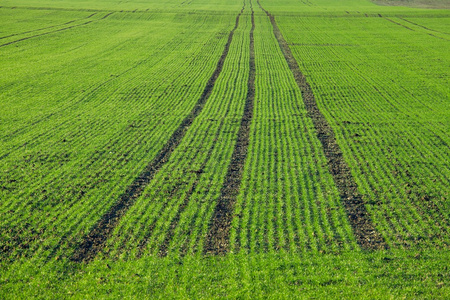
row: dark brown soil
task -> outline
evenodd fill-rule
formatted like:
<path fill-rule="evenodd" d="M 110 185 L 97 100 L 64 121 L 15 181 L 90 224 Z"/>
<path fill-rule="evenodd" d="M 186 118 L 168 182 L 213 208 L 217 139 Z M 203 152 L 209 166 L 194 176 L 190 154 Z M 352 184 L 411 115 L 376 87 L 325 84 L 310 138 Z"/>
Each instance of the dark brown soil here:
<path fill-rule="evenodd" d="M 272 24 L 274 33 L 287 62 L 301 91 L 303 100 L 305 104 L 309 116 L 312 120 L 318 137 L 322 145 L 328 164 L 329 170 L 332 175 L 340 194 L 341 200 L 348 216 L 349 222 L 353 229 L 357 241 L 361 248 L 366 250 L 385 249 L 389 247 L 376 229 L 366 209 L 364 201 L 358 191 L 356 183 L 353 178 L 349 167 L 345 161 L 341 150 L 337 142 L 333 131 L 325 117 L 318 108 L 313 92 L 305 77 L 301 72 L 297 63 L 288 45 L 278 27 L 275 18 L 267 11 L 263 8 L 258 0 L 258 4 L 262 10 L 266 13 Z"/>
<path fill-rule="evenodd" d="M 255 91 L 254 80 L 255 82 L 255 64 L 254 43 L 253 34 L 255 26 L 253 7 L 252 9 L 252 27 L 250 33 L 250 66 L 247 95 L 240 127 L 238 132 L 237 139 L 221 192 L 210 222 L 204 249 L 205 254 L 223 255 L 229 252 L 229 235 L 233 216 L 234 206 L 240 187 L 244 165 L 247 155 L 247 151 L 249 143 L 249 137 L 251 121 L 253 116 L 253 111 Z"/>
<path fill-rule="evenodd" d="M 147 165 L 143 171 L 126 190 L 126 191 L 120 198 L 102 217 L 97 224 L 94 225 L 89 234 L 85 236 L 83 240 L 75 251 L 71 259 L 77 262 L 89 262 L 94 259 L 97 253 L 101 251 L 110 236 L 122 217 L 133 204 L 163 165 L 168 161 L 172 153 L 179 144 L 195 118 L 200 114 L 213 89 L 215 82 L 222 70 L 224 62 L 228 54 L 229 48 L 235 31 L 238 26 L 240 17 L 244 8 L 243 8 L 236 18 L 235 26 L 230 33 L 223 52 L 212 75 L 208 81 L 204 90 L 201 96 L 189 114 L 185 118 L 153 160 Z"/>
<path fill-rule="evenodd" d="M 17 259 L 25 254 L 29 250 L 33 243 L 35 243 L 43 233 L 43 229 L 36 230 L 30 223 L 26 222 L 19 227 L 6 225 L 0 228 L 0 261 L 7 261 L 11 262 Z M 11 238 L 6 238 L 9 236 Z"/>

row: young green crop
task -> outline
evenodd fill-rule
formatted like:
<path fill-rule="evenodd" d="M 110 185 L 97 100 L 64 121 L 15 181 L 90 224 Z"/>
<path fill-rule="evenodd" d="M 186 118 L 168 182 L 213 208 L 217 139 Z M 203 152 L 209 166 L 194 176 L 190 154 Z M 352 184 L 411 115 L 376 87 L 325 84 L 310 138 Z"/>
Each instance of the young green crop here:
<path fill-rule="evenodd" d="M 204 14 L 191 15 L 190 27 L 176 21 L 180 16 L 176 14 L 128 14 L 119 21 L 114 19 L 114 15 L 84 27 L 21 42 L 20 46 L 29 56 L 17 52 L 12 44 L 3 48 L 11 53 L 1 64 L 8 64 L 12 60 L 23 73 L 13 69 L 1 77 L 6 87 L 2 95 L 2 118 L 6 123 L 2 136 L 2 181 L 9 184 L 2 192 L 1 213 L 2 241 L 18 251 L 12 257 L 25 252 L 44 251 L 48 256 L 68 242 L 70 248 L 114 202 L 140 170 L 141 166 L 154 156 L 168 137 L 167 132 L 173 131 L 201 93 L 203 83 L 212 71 L 225 43 L 225 32 L 232 26 L 234 17 L 230 15 L 223 15 L 223 22 L 217 22 L 217 17 Z M 92 39 L 98 34 L 102 34 L 104 39 Z M 37 55 L 41 58 L 39 62 L 32 62 Z M 12 120 L 16 126 L 9 129 Z M 151 25 L 143 18 L 151 19 Z M 14 119 L 8 118 L 13 113 Z"/>
<path fill-rule="evenodd" d="M 379 6 L 365 0 L 260 0 L 261 5 L 272 14 L 313 92 L 319 108 L 334 132 L 339 146 L 374 224 L 389 246 L 388 250 L 364 251 L 358 245 L 318 134 L 268 19 L 255 0 L 71 1 L 3 0 L 0 9 L 0 298 L 124 297 L 197 298 L 311 298 L 449 298 L 448 268 L 450 235 L 449 168 L 449 69 L 450 16 L 448 11 Z M 213 82 L 211 94 L 179 142 L 142 193 L 120 219 L 101 251 L 90 263 L 79 263 L 70 259 L 83 240 L 168 142 L 197 103 L 216 68 L 243 4 L 243 10 L 221 72 Z M 251 12 L 254 10 L 255 94 L 248 146 L 237 198 L 231 213 L 229 251 L 225 256 L 204 255 L 211 221 L 227 177 L 249 93 Z"/>
<path fill-rule="evenodd" d="M 249 153 L 240 194 L 235 213 L 233 238 L 237 248 L 250 253 L 270 252 L 283 250 L 304 253 L 309 251 L 318 252 L 356 248 L 355 242 L 339 199 L 339 195 L 327 168 L 326 161 L 319 142 L 315 136 L 312 122 L 308 117 L 302 101 L 300 91 L 294 80 L 276 40 L 269 19 L 258 8 L 256 19 L 255 39 L 256 77 L 255 115 L 251 133 Z"/>
<path fill-rule="evenodd" d="M 302 69 L 308 76 L 323 112 L 330 121 L 367 203 L 374 220 L 391 246 L 407 247 L 429 245 L 447 248 L 449 242 L 447 233 L 450 223 L 447 198 L 449 193 L 448 142 L 448 77 L 442 75 L 447 72 L 450 57 L 442 51 L 448 43 L 441 32 L 430 35 L 428 30 L 406 22 L 404 18 L 363 17 L 335 18 L 303 18 L 279 16 L 280 27 L 289 41 Z M 303 35 L 298 35 L 300 29 Z"/>
<path fill-rule="evenodd" d="M 247 7 L 240 19 L 238 28 L 235 33 L 222 71 L 216 82 L 212 93 L 199 116 L 195 120 L 184 138 L 171 157 L 127 214 L 117 229 L 112 241 L 114 247 L 118 253 L 141 255 L 158 254 L 165 239 L 169 239 L 166 250 L 177 256 L 181 253 L 202 253 L 201 247 L 215 199 L 221 187 L 233 147 L 243 108 L 248 72 L 248 40 L 249 17 Z M 132 237 L 128 236 L 127 232 L 133 232 Z M 174 222 L 176 215 L 178 220 Z"/>

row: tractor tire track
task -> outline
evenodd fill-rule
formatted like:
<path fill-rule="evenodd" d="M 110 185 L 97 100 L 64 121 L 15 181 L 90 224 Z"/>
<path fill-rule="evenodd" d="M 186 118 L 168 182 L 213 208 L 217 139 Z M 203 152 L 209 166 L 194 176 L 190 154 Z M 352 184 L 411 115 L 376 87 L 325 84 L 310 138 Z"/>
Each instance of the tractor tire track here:
<path fill-rule="evenodd" d="M 348 217 L 349 222 L 352 228 L 357 241 L 361 248 L 365 250 L 387 249 L 388 246 L 382 236 L 376 229 L 365 206 L 365 204 L 357 189 L 357 185 L 352 175 L 349 167 L 345 161 L 341 150 L 334 134 L 333 130 L 323 114 L 319 109 L 312 90 L 305 77 L 301 72 L 297 62 L 294 57 L 276 22 L 274 16 L 264 9 L 258 0 L 257 1 L 259 6 L 266 14 L 269 18 L 272 24 L 274 34 L 297 83 L 301 91 L 302 97 L 309 116 L 312 120 L 316 131 L 317 136 L 321 143 L 326 157 L 329 170 L 339 191 L 341 199 Z"/>
<path fill-rule="evenodd" d="M 98 252 L 100 252 L 122 217 L 134 203 L 137 198 L 141 195 L 154 176 L 169 159 L 174 150 L 179 144 L 195 118 L 199 115 L 212 92 L 215 83 L 222 70 L 226 57 L 227 57 L 234 33 L 239 24 L 239 21 L 245 7 L 244 6 L 236 18 L 235 26 L 230 33 L 222 54 L 212 75 L 208 81 L 204 90 L 201 96 L 189 114 L 183 120 L 179 126 L 171 136 L 168 141 L 162 148 L 152 161 L 147 165 L 139 176 L 127 187 L 125 192 L 115 204 L 106 212 L 85 237 L 73 254 L 71 260 L 77 262 L 83 262 L 88 263 L 94 259 Z"/>
<path fill-rule="evenodd" d="M 427 27 L 411 21 L 404 18 L 399 17 L 399 19 L 403 20 L 404 21 L 427 30 L 440 33 L 448 35 L 450 35 L 450 33 L 448 33 L 432 29 Z"/>
<path fill-rule="evenodd" d="M 84 18 L 72 20 L 64 23 L 46 27 L 41 28 L 23 32 L 13 34 L 6 36 L 0 37 L 0 39 L 3 39 L 19 35 L 40 31 L 47 29 L 54 28 L 60 26 L 68 25 L 81 20 L 88 19 L 92 17 L 98 13 L 94 13 Z"/>
<path fill-rule="evenodd" d="M 43 36 L 50 34 L 56 33 L 67 30 L 87 25 L 96 21 L 103 20 L 110 16 L 110 15 L 114 13 L 112 12 L 105 15 L 105 16 L 97 20 L 93 20 L 89 21 L 76 25 L 74 25 L 56 30 L 35 35 L 23 38 L 0 45 L 0 47 L 4 47 L 13 44 L 30 39 L 38 37 Z"/>
<path fill-rule="evenodd" d="M 178 208 L 176 216 L 172 220 L 164 240 L 159 249 L 158 255 L 161 257 L 167 256 L 169 249 L 170 243 L 173 239 L 174 233 L 182 214 L 185 210 L 189 203 L 191 197 L 195 191 L 200 180 L 200 178 L 212 156 L 215 144 L 213 143 L 209 149 L 205 160 L 200 167 L 196 172 L 196 179 L 194 183 L 188 191 L 184 198 L 183 202 Z M 226 120 L 222 119 L 215 136 L 214 141 L 218 140 L 222 129 Z M 145 247 L 140 247 L 141 250 Z"/>
<path fill-rule="evenodd" d="M 42 10 L 59 11 L 63 11 L 74 12 L 72 11 L 81 12 L 106 12 L 106 10 L 96 9 L 81 9 L 73 8 L 45 7 L 24 6 L 23 6 L 0 6 L 0 9 L 9 9 L 28 10 Z"/>
<path fill-rule="evenodd" d="M 205 160 L 197 171 L 195 171 L 196 175 L 196 180 L 186 194 L 182 204 L 178 208 L 176 216 L 172 220 L 163 242 L 160 246 L 158 254 L 161 257 L 165 257 L 169 254 L 170 248 L 169 250 L 170 244 L 173 239 L 175 231 L 182 214 L 188 205 L 191 197 L 195 191 L 203 173 L 212 156 L 214 150 L 216 145 L 214 142 L 209 148 Z M 198 215 L 198 211 L 197 211 L 192 219 L 192 223 L 190 226 L 189 232 L 187 235 L 185 243 L 181 247 L 180 254 L 181 258 L 185 256 L 188 250 L 189 244 L 191 240 L 190 237 L 192 232 L 192 228 Z M 220 137 L 220 134 L 225 125 L 225 118 L 222 119 L 216 131 L 213 141 L 218 141 Z M 229 101 L 228 106 L 226 110 L 226 116 L 230 111 L 231 101 Z M 142 253 L 145 247 L 140 247 L 141 252 L 137 253 L 139 258 Z M 200 237 L 200 235 L 198 235 L 196 240 L 197 244 Z M 145 238 L 148 239 L 150 234 Z M 154 224 L 150 227 L 153 228 Z M 144 242 L 144 246 L 147 244 Z"/>
<path fill-rule="evenodd" d="M 230 235 L 231 223 L 233 216 L 234 205 L 238 196 L 249 143 L 250 127 L 253 115 L 253 111 L 255 94 L 255 65 L 254 42 L 253 34 L 255 26 L 254 13 L 251 1 L 250 6 L 252 11 L 251 16 L 252 27 L 250 33 L 250 65 L 247 96 L 245 102 L 244 111 L 230 163 L 227 172 L 219 197 L 211 219 L 205 243 L 204 254 L 223 255 L 230 251 Z"/>
<path fill-rule="evenodd" d="M 410 30 L 411 31 L 415 31 L 415 30 L 407 26 L 397 22 L 389 18 L 385 17 L 382 17 L 386 20 L 392 23 L 405 28 L 406 29 Z"/>
<path fill-rule="evenodd" d="M 389 21 L 399 26 L 404 27 L 404 28 L 412 31 L 417 32 L 417 31 L 403 24 L 397 22 L 389 18 L 385 17 L 383 17 L 384 19 Z M 448 39 L 434 35 L 434 34 L 427 32 L 424 33 L 426 34 L 439 39 L 446 40 L 448 41 Z M 414 23 L 408 21 L 404 19 L 400 18 L 402 20 L 417 26 L 424 27 L 419 25 L 418 25 Z M 423 27 L 426 29 L 429 29 L 427 28 Z"/>
<path fill-rule="evenodd" d="M 200 178 L 208 161 L 209 161 L 210 155 L 207 155 L 207 158 L 197 170 L 191 170 L 187 172 L 194 173 L 196 178 L 196 179 L 190 187 L 184 196 L 183 201 L 184 202 L 177 207 L 177 212 L 176 216 L 172 220 L 168 232 L 172 229 L 174 230 L 178 224 L 179 218 L 188 204 L 190 199 L 192 195 L 195 191 L 197 187 Z M 136 255 L 137 259 L 138 258 L 142 257 L 147 249 L 150 239 L 153 235 L 159 218 L 155 217 L 153 221 L 150 225 L 145 225 L 148 229 L 138 247 L 138 251 Z M 170 200 L 173 199 L 171 195 L 168 195 L 157 212 L 153 208 L 156 213 L 156 216 L 163 217 L 165 211 L 167 211 L 170 204 Z M 193 156 L 193 157 L 197 157 L 202 149 L 198 148 Z M 206 143 L 207 137 L 206 133 L 202 138 L 201 143 Z M 208 125 L 206 132 L 210 130 L 212 125 Z M 171 240 L 166 236 L 167 241 L 169 244 Z M 208 154 L 212 152 L 212 148 L 208 152 Z M 160 185 L 157 190 L 160 191 L 161 187 Z M 220 129 L 217 131 L 220 132 Z"/>

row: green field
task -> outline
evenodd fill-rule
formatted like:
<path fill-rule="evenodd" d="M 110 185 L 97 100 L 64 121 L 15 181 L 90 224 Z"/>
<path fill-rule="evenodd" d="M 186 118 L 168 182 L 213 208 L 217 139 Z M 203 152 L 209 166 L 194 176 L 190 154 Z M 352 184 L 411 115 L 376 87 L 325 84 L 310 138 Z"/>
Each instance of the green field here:
<path fill-rule="evenodd" d="M 401 298 L 448 299 L 450 295 L 450 16 L 449 4 L 441 0 L 427 1 L 309 0 L 148 0 L 142 1 L 0 0 L 0 298 L 183 298 L 358 298 L 381 299 Z"/>

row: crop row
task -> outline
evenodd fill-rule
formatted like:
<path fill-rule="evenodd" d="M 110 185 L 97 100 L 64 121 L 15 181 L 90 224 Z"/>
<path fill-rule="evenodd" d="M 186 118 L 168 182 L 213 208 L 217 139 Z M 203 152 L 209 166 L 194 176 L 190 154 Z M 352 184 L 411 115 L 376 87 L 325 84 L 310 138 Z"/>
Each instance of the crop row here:
<path fill-rule="evenodd" d="M 40 11 L 34 11 L 19 9 L 0 9 L 0 14 L 2 21 L 2 27 L 0 33 L 0 44 L 16 39 L 57 29 L 65 25 L 71 24 L 84 19 L 89 18 L 95 13 L 83 12 L 70 12 Z M 27 25 L 25 29 L 22 25 L 25 21 Z"/>
<path fill-rule="evenodd" d="M 168 161 L 161 169 L 139 199 L 122 220 L 108 246 L 111 250 L 111 255 L 121 257 L 175 253 L 179 255 L 202 252 L 202 247 L 215 202 L 220 191 L 231 156 L 244 106 L 249 68 L 248 56 L 250 19 L 248 4 L 235 32 L 221 73 L 216 81 L 211 95 L 202 111 L 192 124 L 185 136 Z"/>
<path fill-rule="evenodd" d="M 333 127 L 337 137 L 374 221 L 389 244 L 395 247 L 431 246 L 447 247 L 449 242 L 448 235 L 450 220 L 448 212 L 449 177 L 448 154 L 449 143 L 447 113 L 449 86 L 446 74 L 449 62 L 448 55 L 443 52 L 448 42 L 418 30 L 411 30 L 383 18 L 350 18 L 346 19 L 302 18 L 280 16 L 278 20 L 302 70 L 308 77 L 318 101 L 319 106 Z M 392 19 L 396 22 L 406 22 L 401 19 Z"/>
<path fill-rule="evenodd" d="M 280 249 L 303 252 L 310 251 L 324 251 L 342 248 L 353 248 L 355 242 L 344 211 L 339 201 L 339 195 L 327 167 L 326 160 L 302 101 L 300 91 L 294 80 L 273 33 L 272 27 L 266 15 L 259 14 L 256 19 L 257 23 L 255 34 L 255 51 L 257 72 L 256 85 L 255 115 L 251 133 L 249 155 L 245 169 L 243 183 L 236 207 L 236 216 L 233 222 L 233 239 L 236 247 L 246 251 L 255 252 L 276 251 Z"/>
<path fill-rule="evenodd" d="M 358 249 L 354 222 L 349 222 L 340 184 L 330 165 L 330 149 L 325 149 L 319 131 L 302 99 L 302 94 L 268 17 L 253 1 L 246 0 L 230 45 L 224 48 L 237 14 L 179 13 L 95 13 L 92 22 L 76 19 L 87 12 L 62 13 L 68 21 L 45 27 L 40 23 L 26 33 L 7 28 L 16 43 L 3 46 L 9 58 L 0 58 L 5 67 L 0 82 L 4 89 L 0 95 L 1 148 L 0 153 L 0 216 L 0 258 L 38 253 L 44 257 L 70 256 L 97 224 L 138 180 L 143 169 L 171 143 L 171 136 L 184 126 L 186 131 L 160 165 L 140 196 L 136 195 L 129 210 L 122 216 L 103 250 L 107 255 L 126 259 L 148 255 L 199 255 L 208 251 L 209 232 L 227 188 L 238 195 L 235 200 L 225 195 L 230 215 L 218 221 L 227 232 L 226 251 L 250 253 L 284 251 L 298 253 L 314 253 Z M 321 111 L 333 130 L 342 152 L 373 222 L 390 247 L 438 246 L 448 248 L 450 224 L 448 200 L 450 171 L 448 164 L 448 55 L 443 52 L 449 40 L 445 29 L 418 17 L 384 15 L 330 18 L 297 16 L 281 12 L 276 14 L 276 20 L 313 92 Z M 251 129 L 240 146 L 245 107 L 254 85 L 253 117 L 246 121 Z M 204 93 L 206 85 L 211 85 L 212 91 L 191 123 L 184 123 Z M 212 82 L 210 77 L 223 50 L 228 51 L 222 68 Z M 245 165 L 233 165 L 234 155 L 240 156 Z M 313 13 L 314 0 L 302 3 Z M 230 175 L 235 167 L 239 167 L 237 179 Z"/>
<path fill-rule="evenodd" d="M 172 21 L 178 18 L 177 14 L 155 15 L 151 25 L 143 21 L 133 22 L 133 15 L 129 14 L 129 22 L 104 21 L 73 31 L 67 31 L 39 44 L 25 40 L 21 46 L 34 53 L 22 58 L 12 48 L 10 59 L 15 59 L 25 71 L 25 62 L 34 55 L 43 57 L 42 62 L 49 61 L 51 65 L 29 64 L 28 68 L 41 76 L 31 79 L 24 74 L 25 81 L 15 80 L 1 96 L 13 103 L 14 98 L 17 104 L 2 112 L 4 120 L 7 114 L 18 109 L 27 100 L 31 106 L 49 108 L 45 112 L 29 109 L 24 115 L 23 129 L 13 135 L 4 135 L 3 140 L 1 167 L 2 201 L 0 205 L 2 245 L 6 245 L 6 254 L 14 256 L 24 252 L 44 251 L 45 255 L 53 255 L 57 249 L 76 244 L 102 214 L 113 204 L 142 168 L 161 148 L 198 98 L 222 51 L 227 35 L 235 16 L 223 15 L 220 21 L 205 14 L 191 14 L 190 27 Z M 77 50 L 71 49 L 74 45 L 86 43 L 86 39 L 92 41 Z M 101 31 L 105 37 L 100 47 L 97 35 Z M 32 120 L 37 120 L 38 126 L 31 124 Z M 78 75 L 63 76 L 71 72 Z M 35 113 L 28 119 L 25 115 Z M 22 114 L 13 114 L 20 119 Z"/>
<path fill-rule="evenodd" d="M 256 118 L 252 121 L 247 162 L 244 169 L 243 178 L 231 225 L 230 251 L 260 252 L 285 250 L 296 252 L 319 252 L 357 248 L 356 243 L 343 208 L 311 121 L 307 116 L 299 91 L 273 34 L 271 25 L 267 17 L 259 9 L 255 15 L 255 34 L 256 90 L 254 112 Z M 244 14 L 234 39 L 223 71 L 216 83 L 213 94 L 201 114 L 192 125 L 182 142 L 146 190 L 143 195 L 128 212 L 116 230 L 106 250 L 111 256 L 125 258 L 146 255 L 168 255 L 202 254 L 204 241 L 214 206 L 220 194 L 243 109 L 248 61 L 247 53 L 250 16 Z"/>

